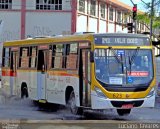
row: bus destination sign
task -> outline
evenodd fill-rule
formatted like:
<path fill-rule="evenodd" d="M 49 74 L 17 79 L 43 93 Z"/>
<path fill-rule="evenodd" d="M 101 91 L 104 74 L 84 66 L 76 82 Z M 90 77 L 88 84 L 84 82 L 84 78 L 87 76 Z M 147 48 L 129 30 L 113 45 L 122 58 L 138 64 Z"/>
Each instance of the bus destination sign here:
<path fill-rule="evenodd" d="M 108 45 L 113 46 L 124 45 L 135 46 L 133 45 L 141 46 L 145 45 L 146 46 L 150 45 L 150 43 L 149 38 L 143 37 L 116 37 L 112 36 L 110 37 L 95 37 L 95 43 L 98 45 Z"/>

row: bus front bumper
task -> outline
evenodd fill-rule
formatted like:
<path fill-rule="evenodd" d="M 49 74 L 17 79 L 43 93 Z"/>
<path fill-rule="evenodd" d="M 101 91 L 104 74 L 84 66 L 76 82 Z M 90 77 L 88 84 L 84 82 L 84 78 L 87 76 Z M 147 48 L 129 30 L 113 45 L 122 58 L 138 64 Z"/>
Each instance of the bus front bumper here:
<path fill-rule="evenodd" d="M 134 108 L 153 107 L 155 106 L 155 95 L 152 96 L 147 98 L 133 99 L 112 99 L 101 97 L 100 97 L 95 93 L 97 92 L 92 91 L 91 96 L 91 101 L 92 109 L 111 109 L 116 108 L 123 109 Z"/>

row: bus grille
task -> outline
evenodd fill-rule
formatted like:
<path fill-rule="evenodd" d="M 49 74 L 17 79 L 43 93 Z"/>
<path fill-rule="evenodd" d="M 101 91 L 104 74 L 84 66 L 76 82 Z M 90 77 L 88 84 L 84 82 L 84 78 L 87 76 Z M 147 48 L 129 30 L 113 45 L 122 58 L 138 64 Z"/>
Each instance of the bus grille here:
<path fill-rule="evenodd" d="M 122 107 L 122 105 L 127 104 L 133 104 L 134 107 L 140 107 L 143 103 L 145 101 L 141 100 L 137 100 L 139 101 L 111 101 L 111 102 L 113 106 L 119 108 L 117 107 Z"/>

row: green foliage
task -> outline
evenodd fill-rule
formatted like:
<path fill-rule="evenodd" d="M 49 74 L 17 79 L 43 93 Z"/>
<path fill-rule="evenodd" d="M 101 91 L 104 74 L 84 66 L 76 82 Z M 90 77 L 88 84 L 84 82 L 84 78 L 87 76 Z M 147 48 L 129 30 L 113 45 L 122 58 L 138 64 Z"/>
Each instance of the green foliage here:
<path fill-rule="evenodd" d="M 158 7 L 158 4 L 160 8 L 160 0 L 158 0 L 154 3 L 153 8 L 153 12 L 151 15 L 151 6 L 152 0 L 149 0 L 151 1 L 147 3 L 143 0 L 141 0 L 144 5 L 144 6 L 147 10 L 147 12 L 146 12 L 142 14 L 143 13 L 139 14 L 138 13 L 137 19 L 138 21 L 143 23 L 147 25 L 151 24 L 150 23 L 150 19 L 153 18 L 153 23 L 152 27 L 155 28 L 160 28 L 160 17 L 158 16 L 156 16 L 156 12 L 154 12 L 158 10 L 155 10 L 155 6 L 156 7 Z M 159 8 L 156 8 L 156 9 L 160 10 L 159 9 Z"/>

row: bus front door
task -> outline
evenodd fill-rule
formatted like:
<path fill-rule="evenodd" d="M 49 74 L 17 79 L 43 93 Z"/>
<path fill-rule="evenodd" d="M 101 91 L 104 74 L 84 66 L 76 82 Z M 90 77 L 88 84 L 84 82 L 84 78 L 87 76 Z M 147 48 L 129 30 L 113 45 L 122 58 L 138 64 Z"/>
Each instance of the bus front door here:
<path fill-rule="evenodd" d="M 38 55 L 38 61 L 37 72 L 38 70 L 37 75 L 38 73 L 37 78 L 37 98 L 39 101 L 40 102 L 45 103 L 47 99 L 46 96 L 46 88 L 47 90 L 46 85 L 47 81 L 46 83 L 47 68 L 47 51 L 45 50 L 39 50 Z"/>
<path fill-rule="evenodd" d="M 12 51 L 11 54 L 11 66 L 10 67 L 11 71 L 10 74 L 11 72 L 10 85 L 10 89 L 11 95 L 17 95 L 17 91 L 18 93 L 17 89 L 16 85 L 17 87 L 17 72 L 18 58 L 18 52 L 16 51 Z"/>
<path fill-rule="evenodd" d="M 80 91 L 81 105 L 83 106 L 90 107 L 91 105 L 91 98 L 90 100 L 91 95 L 90 97 L 91 92 L 90 85 L 91 87 L 90 76 L 90 51 L 87 49 L 81 49 L 80 54 L 81 52 L 80 61 L 80 75 L 81 73 L 80 78 Z"/>

